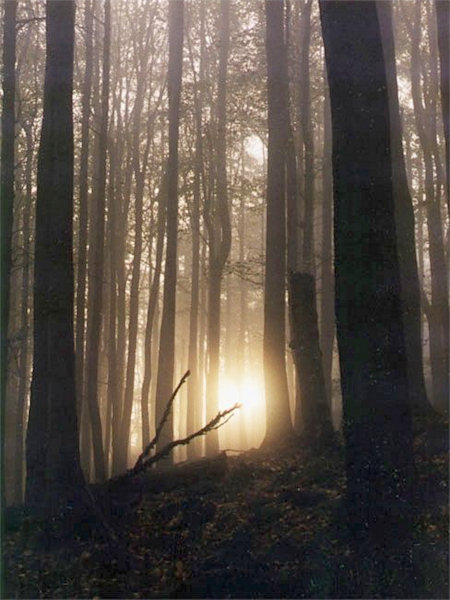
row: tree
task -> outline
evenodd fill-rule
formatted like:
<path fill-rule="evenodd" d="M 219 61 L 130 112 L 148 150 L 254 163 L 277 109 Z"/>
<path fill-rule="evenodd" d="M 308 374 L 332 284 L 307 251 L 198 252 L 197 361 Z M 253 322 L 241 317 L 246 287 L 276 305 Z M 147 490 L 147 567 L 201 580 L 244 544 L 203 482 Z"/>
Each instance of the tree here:
<path fill-rule="evenodd" d="M 213 200 L 205 211 L 205 222 L 208 233 L 209 254 L 208 301 L 208 325 L 207 329 L 208 351 L 208 362 L 206 386 L 207 407 L 207 420 L 212 419 L 218 410 L 218 390 L 220 339 L 221 315 L 221 284 L 225 265 L 228 258 L 231 246 L 231 229 L 228 197 L 226 165 L 227 161 L 226 128 L 226 116 L 227 68 L 230 40 L 230 0 L 220 0 L 219 57 L 217 95 L 217 120 L 215 177 L 216 187 Z M 205 440 L 207 454 L 217 453 L 219 448 L 217 431 L 213 431 Z"/>
<path fill-rule="evenodd" d="M 444 133 L 446 152 L 447 199 L 447 207 L 450 217 L 450 117 L 450 49 L 449 45 L 450 31 L 450 4 L 445 0 L 435 0 L 437 23 L 437 33 L 440 62 L 440 86 Z"/>
<path fill-rule="evenodd" d="M 421 328 L 421 314 L 420 291 L 415 243 L 415 227 L 413 207 L 408 185 L 403 154 L 402 137 L 395 58 L 395 51 L 391 3 L 377 1 L 377 11 L 382 39 L 388 89 L 393 184 L 394 189 L 396 229 L 401 281 L 405 343 L 407 355 L 409 390 L 411 406 L 416 410 L 424 410 L 428 403 L 423 372 Z"/>
<path fill-rule="evenodd" d="M 90 0 L 86 0 L 84 7 L 84 21 L 86 45 L 85 54 L 85 68 L 83 80 L 82 99 L 81 146 L 79 172 L 79 216 L 77 262 L 76 305 L 76 373 L 78 416 L 79 420 L 84 407 L 87 411 L 87 406 L 83 406 L 84 386 L 85 346 L 86 286 L 88 227 L 88 196 L 89 182 L 88 178 L 89 156 L 89 147 L 90 139 L 89 134 L 93 68 L 93 29 L 94 13 L 92 4 Z"/>
<path fill-rule="evenodd" d="M 169 152 L 167 168 L 167 215 L 166 220 L 167 234 L 162 317 L 159 348 L 156 396 L 156 423 L 159 423 L 164 412 L 166 403 L 172 392 L 174 371 L 176 290 L 177 272 L 177 238 L 178 216 L 178 156 L 179 122 L 182 70 L 184 9 L 184 0 L 169 0 L 169 54 L 168 77 L 169 112 Z M 160 446 L 164 446 L 172 440 L 172 419 L 168 419 L 160 438 Z"/>
<path fill-rule="evenodd" d="M 190 60 L 194 77 L 195 138 L 193 194 L 193 200 L 191 221 L 192 231 L 192 273 L 189 322 L 189 367 L 191 371 L 191 377 L 188 383 L 187 433 L 194 431 L 200 425 L 201 417 L 201 407 L 199 394 L 200 388 L 199 381 L 200 377 L 199 360 L 199 311 L 200 289 L 200 216 L 201 194 L 201 179 L 203 164 L 202 115 L 203 96 L 202 89 L 202 80 L 204 68 L 205 44 L 205 13 L 206 9 L 204 0 L 201 1 L 200 8 L 200 51 L 198 80 L 195 72 L 191 46 L 189 37 L 189 48 Z M 194 442 L 187 446 L 187 458 L 194 458 L 198 453 L 198 444 Z"/>
<path fill-rule="evenodd" d="M 265 443 L 279 442 L 293 433 L 290 412 L 285 360 L 285 302 L 286 280 L 286 237 L 285 158 L 288 133 L 286 126 L 288 121 L 286 49 L 284 39 L 284 2 L 277 0 L 265 0 L 266 20 L 267 83 L 268 99 L 268 134 L 267 211 L 265 284 L 264 289 L 264 339 L 263 343 L 264 367 L 267 414 L 267 429 Z"/>
<path fill-rule="evenodd" d="M 103 481 L 106 477 L 106 468 L 103 447 L 102 425 L 100 416 L 98 379 L 99 375 L 100 349 L 102 322 L 102 299 L 104 268 L 105 209 L 106 193 L 107 141 L 109 101 L 110 51 L 110 0 L 105 0 L 104 7 L 105 20 L 102 75 L 101 116 L 98 149 L 98 164 L 96 201 L 93 226 L 94 236 L 90 254 L 91 264 L 91 273 L 88 297 L 88 335 L 86 355 L 86 396 L 89 413 L 96 480 Z"/>
<path fill-rule="evenodd" d="M 17 1 L 4 3 L 3 67 L 3 88 L 2 111 L 1 172 L 0 178 L 1 196 L 1 282 L 2 289 L 1 310 L 1 346 L 0 350 L 1 372 L 2 424 L 1 423 L 2 445 L 4 438 L 4 400 L 6 396 L 9 310 L 10 280 L 11 266 L 11 247 L 13 216 L 14 192 L 14 167 L 15 109 L 15 91 L 16 81 L 15 74 L 16 52 L 16 23 Z M 4 448 L 1 457 L 5 456 Z M 2 475 L 4 470 L 2 466 Z"/>
<path fill-rule="evenodd" d="M 73 316 L 73 302 L 74 282 L 72 250 L 73 186 L 73 133 L 72 110 L 74 32 L 75 1 L 48 0 L 46 16 L 47 46 L 43 120 L 38 161 L 34 279 L 34 348 L 31 398 L 27 437 L 27 460 L 26 503 L 54 512 L 78 491 L 83 482 L 79 454 L 76 397 Z"/>
<path fill-rule="evenodd" d="M 441 214 L 441 166 L 437 148 L 436 113 L 436 101 L 437 89 L 431 94 L 422 95 L 420 71 L 422 67 L 420 44 L 422 35 L 421 12 L 422 4 L 416 0 L 414 7 L 414 23 L 410 24 L 406 19 L 411 40 L 411 92 L 418 135 L 423 154 L 425 176 L 424 180 L 426 219 L 428 232 L 431 281 L 431 303 L 425 305 L 425 313 L 428 319 L 430 335 L 430 350 L 434 404 L 444 411 L 448 410 L 449 386 L 449 324 L 448 267 L 446 263 Z M 425 107 L 422 98 L 427 99 L 429 104 Z M 429 110 L 433 118 L 428 120 Z M 436 170 L 437 177 L 433 176 Z"/>
<path fill-rule="evenodd" d="M 347 498 L 349 520 L 353 529 L 374 553 L 373 567 L 378 567 L 377 577 L 385 595 L 395 593 L 396 578 L 389 579 L 395 566 L 397 577 L 405 575 L 408 563 L 412 510 L 413 461 L 411 420 L 408 392 L 407 361 L 402 314 L 401 280 L 395 224 L 395 202 L 392 180 L 392 145 L 390 139 L 388 85 L 375 2 L 321 0 L 320 7 L 332 112 L 335 229 L 336 324 L 340 357 L 346 449 Z"/>

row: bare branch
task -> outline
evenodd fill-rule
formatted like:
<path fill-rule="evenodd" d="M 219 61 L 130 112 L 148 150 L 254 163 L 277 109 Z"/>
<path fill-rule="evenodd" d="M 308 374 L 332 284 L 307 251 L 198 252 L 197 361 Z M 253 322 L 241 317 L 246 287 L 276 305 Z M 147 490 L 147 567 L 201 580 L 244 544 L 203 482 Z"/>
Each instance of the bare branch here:
<path fill-rule="evenodd" d="M 138 460 L 134 468 L 127 472 L 126 476 L 131 476 L 143 471 L 153 464 L 159 461 L 169 454 L 175 447 L 188 444 L 195 438 L 206 434 L 215 429 L 217 429 L 224 425 L 229 420 L 236 409 L 240 408 L 241 405 L 238 403 L 228 409 L 217 413 L 215 417 L 208 422 L 205 426 L 193 433 L 183 438 L 170 442 L 160 451 L 155 454 L 144 462 L 143 458 Z M 225 421 L 221 422 L 225 417 L 229 417 Z"/>
<path fill-rule="evenodd" d="M 133 469 L 138 469 L 154 447 L 155 447 L 159 439 L 162 430 L 167 420 L 169 415 L 175 398 L 179 390 L 185 382 L 190 375 L 190 371 L 188 369 L 182 377 L 179 382 L 168 401 L 163 415 L 156 429 L 155 436 L 145 448 L 139 457 Z"/>

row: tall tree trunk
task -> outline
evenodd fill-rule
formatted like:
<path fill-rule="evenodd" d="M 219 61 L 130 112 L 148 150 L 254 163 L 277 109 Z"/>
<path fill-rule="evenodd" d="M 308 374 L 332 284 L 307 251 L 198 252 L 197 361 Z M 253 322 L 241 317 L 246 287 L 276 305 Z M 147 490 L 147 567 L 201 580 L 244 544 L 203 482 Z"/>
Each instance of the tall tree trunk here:
<path fill-rule="evenodd" d="M 157 236 L 155 260 L 154 272 L 151 284 L 147 312 L 144 352 L 145 357 L 144 362 L 144 373 L 141 396 L 142 430 L 142 444 L 144 449 L 150 441 L 150 414 L 149 410 L 150 392 L 150 387 L 152 376 L 153 342 L 153 332 L 155 328 L 156 320 L 156 311 L 158 303 L 164 244 L 164 236 L 166 220 L 167 188 L 167 178 L 165 173 L 158 197 Z"/>
<path fill-rule="evenodd" d="M 193 195 L 193 202 L 191 222 L 192 232 L 192 265 L 189 328 L 189 355 L 188 362 L 191 375 L 188 385 L 188 398 L 187 427 L 188 434 L 201 427 L 201 397 L 199 391 L 199 381 L 201 364 L 199 362 L 199 314 L 200 292 L 200 216 L 201 194 L 201 180 L 203 164 L 202 118 L 203 96 L 202 89 L 205 58 L 205 1 L 200 2 L 200 56 L 199 73 L 200 81 L 195 80 L 194 97 L 195 115 L 195 145 Z M 187 455 L 189 459 L 197 458 L 199 452 L 199 445 L 196 440 L 187 446 Z M 192 56 L 191 46 L 189 46 L 191 65 L 195 78 L 194 62 Z"/>
<path fill-rule="evenodd" d="M 169 54 L 168 77 L 169 112 L 169 152 L 167 170 L 167 235 L 162 317 L 159 348 L 155 414 L 157 424 L 161 419 L 167 402 L 172 392 L 174 372 L 175 334 L 176 291 L 177 275 L 177 237 L 178 215 L 178 160 L 179 118 L 182 74 L 183 44 L 184 0 L 169 0 Z M 161 434 L 159 446 L 162 447 L 173 439 L 173 418 L 169 418 Z"/>
<path fill-rule="evenodd" d="M 1 124 L 2 128 L 1 153 L 1 232 L 0 236 L 1 252 L 0 264 L 2 296 L 0 318 L 0 331 L 1 341 L 0 356 L 1 402 L 0 431 L 2 448 L 1 449 L 1 503 L 5 506 L 4 498 L 5 448 L 5 415 L 7 387 L 8 322 L 9 316 L 11 260 L 11 251 L 14 196 L 14 159 L 15 123 L 15 94 L 16 76 L 15 72 L 16 54 L 16 23 L 17 1 L 4 2 L 3 40 L 3 79 L 2 83 L 3 91 Z"/>
<path fill-rule="evenodd" d="M 30 247 L 31 225 L 32 193 L 33 144 L 32 127 L 28 123 L 24 127 L 26 138 L 26 169 L 25 173 L 26 187 L 25 206 L 23 212 L 23 261 L 21 295 L 21 315 L 20 319 L 21 343 L 19 369 L 19 381 L 17 398 L 15 460 L 15 471 L 14 494 L 15 501 L 19 504 L 23 501 L 24 448 L 24 437 L 25 415 L 28 394 L 29 380 L 29 365 L 30 361 L 29 342 L 30 327 L 28 314 L 30 298 L 30 266 L 31 256 Z"/>
<path fill-rule="evenodd" d="M 331 119 L 328 84 L 326 82 L 324 94 L 324 135 L 322 169 L 322 242 L 321 271 L 320 342 L 320 346 L 322 353 L 323 369 L 327 401 L 331 410 L 332 402 L 332 373 L 333 351 L 335 332 L 334 305 L 333 242 L 332 226 L 333 218 L 333 197 L 331 151 L 332 140 L 331 135 Z"/>
<path fill-rule="evenodd" d="M 230 0 L 221 0 L 220 5 L 219 59 L 217 97 L 217 128 L 216 151 L 216 186 L 215 205 L 207 219 L 209 238 L 209 278 L 208 301 L 208 361 L 207 384 L 207 419 L 212 419 L 218 410 L 218 389 L 221 317 L 221 284 L 225 265 L 228 258 L 231 246 L 231 228 L 227 185 L 226 156 L 226 97 L 228 60 L 230 41 Z M 218 431 L 214 430 L 207 437 L 205 441 L 207 456 L 218 452 L 219 448 Z"/>
<path fill-rule="evenodd" d="M 443 119 L 446 159 L 446 174 L 447 208 L 450 217 L 450 113 L 450 46 L 449 42 L 450 36 L 450 3 L 446 0 L 435 0 L 436 13 L 437 19 L 437 33 L 440 63 L 440 81 L 441 103 Z"/>
<path fill-rule="evenodd" d="M 87 249 L 88 225 L 88 183 L 90 103 L 92 88 L 93 62 L 93 21 L 94 15 L 91 0 L 86 0 L 84 8 L 85 14 L 84 22 L 86 43 L 85 62 L 85 68 L 82 95 L 81 151 L 80 156 L 79 189 L 79 218 L 77 264 L 76 309 L 76 374 L 77 396 L 77 413 L 80 420 L 83 408 L 87 408 L 83 400 L 85 380 L 84 374 L 85 354 L 85 328 L 86 294 Z"/>
<path fill-rule="evenodd" d="M 353 530 L 369 546 L 361 546 L 372 555 L 374 590 L 364 581 L 364 594 L 407 595 L 411 576 L 409 559 L 411 551 L 413 465 L 412 434 L 407 373 L 407 357 L 403 329 L 400 267 L 397 245 L 389 120 L 388 85 L 375 1 L 321 1 L 320 7 L 332 111 L 333 164 L 335 214 L 334 240 L 335 244 L 336 316 L 344 410 L 344 431 L 346 443 L 347 499 L 349 520 Z"/>
<path fill-rule="evenodd" d="M 315 281 L 313 276 L 308 273 L 290 273 L 289 278 L 289 286 L 292 332 L 293 340 L 292 347 L 298 380 L 301 391 L 301 414 L 302 438 L 313 444 L 321 444 L 332 438 L 332 430 L 329 407 L 327 405 L 321 353 L 320 348 L 316 304 Z"/>
<path fill-rule="evenodd" d="M 266 43 L 268 78 L 268 132 L 269 136 L 268 149 L 266 252 L 264 298 L 264 331 L 263 350 L 267 424 L 265 444 L 281 441 L 293 433 L 290 413 L 285 358 L 285 302 L 286 280 L 286 224 L 285 173 L 288 113 L 287 66 L 284 38 L 284 2 L 277 0 L 265 0 L 266 18 Z"/>
<path fill-rule="evenodd" d="M 89 291 L 88 304 L 91 312 L 90 316 L 89 337 L 87 344 L 86 354 L 87 362 L 86 366 L 87 376 L 86 395 L 90 418 L 95 474 L 96 481 L 104 481 L 106 477 L 102 430 L 99 402 L 99 372 L 102 317 L 102 300 L 104 269 L 105 217 L 107 142 L 109 100 L 110 48 L 110 12 L 111 8 L 110 0 L 105 0 L 104 5 L 105 15 L 102 79 L 101 119 L 99 136 L 98 159 L 97 194 L 95 212 L 95 219 L 93 225 L 95 233 L 94 241 L 95 245 L 91 254 L 91 262 L 92 276 Z"/>
<path fill-rule="evenodd" d="M 43 121 L 38 161 L 34 282 L 34 358 L 30 410 L 27 434 L 27 462 L 26 503 L 56 512 L 79 488 L 83 482 L 79 456 L 76 399 L 73 312 L 74 279 L 72 253 L 73 192 L 73 128 L 72 105 L 75 1 L 47 0 L 47 53 L 44 92 Z"/>
<path fill-rule="evenodd" d="M 145 178 L 145 168 L 148 157 L 148 142 L 141 168 L 139 154 L 139 149 L 141 114 L 143 106 L 143 87 L 138 85 L 137 97 L 134 109 L 133 164 L 135 176 L 135 232 L 132 272 L 130 290 L 128 354 L 126 371 L 125 390 L 121 422 L 119 471 L 125 471 L 128 464 L 128 455 L 132 409 L 133 405 L 138 325 L 139 305 L 139 291 L 142 250 L 143 202 Z M 137 76 L 143 76 L 142 72 Z"/>
<path fill-rule="evenodd" d="M 428 405 L 423 372 L 421 328 L 421 306 L 415 240 L 415 229 L 414 214 L 404 162 L 396 69 L 394 40 L 391 2 L 377 0 L 377 11 L 382 37 L 384 60 L 385 61 L 388 90 L 393 183 L 394 194 L 397 241 L 399 255 L 402 293 L 404 331 L 408 362 L 408 377 L 411 406 L 416 410 L 422 410 Z"/>
<path fill-rule="evenodd" d="M 418 135 L 423 152 L 425 175 L 425 204 L 427 219 L 431 276 L 431 307 L 427 313 L 430 331 L 430 349 L 433 385 L 433 403 L 443 411 L 448 410 L 449 387 L 449 313 L 448 290 L 448 271 L 446 263 L 441 218 L 440 194 L 436 192 L 434 181 L 432 128 L 425 121 L 425 111 L 422 101 L 420 78 L 421 59 L 420 54 L 421 24 L 421 1 L 416 0 L 415 9 L 415 22 L 410 29 L 411 43 L 411 88 Z"/>
<path fill-rule="evenodd" d="M 315 269 L 314 258 L 314 147 L 313 124 L 311 116 L 311 92 L 309 59 L 311 39 L 311 18 L 312 0 L 307 0 L 303 8 L 302 16 L 303 24 L 303 36 L 301 46 L 300 99 L 300 117 L 304 147 L 304 185 L 303 192 L 304 214 L 304 231 L 302 256 L 303 260 L 303 271 L 313 274 Z"/>

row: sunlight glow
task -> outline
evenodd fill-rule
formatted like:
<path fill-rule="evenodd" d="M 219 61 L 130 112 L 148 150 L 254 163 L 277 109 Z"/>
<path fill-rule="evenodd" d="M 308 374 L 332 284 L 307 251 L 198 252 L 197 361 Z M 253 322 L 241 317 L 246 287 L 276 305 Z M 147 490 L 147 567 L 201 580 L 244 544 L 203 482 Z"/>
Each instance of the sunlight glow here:
<path fill-rule="evenodd" d="M 255 376 L 247 375 L 242 380 L 229 378 L 221 376 L 219 387 L 219 410 L 224 410 L 238 402 L 241 406 L 233 418 L 220 431 L 221 448 L 238 447 L 242 449 L 259 445 L 265 430 L 265 405 L 263 382 Z"/>

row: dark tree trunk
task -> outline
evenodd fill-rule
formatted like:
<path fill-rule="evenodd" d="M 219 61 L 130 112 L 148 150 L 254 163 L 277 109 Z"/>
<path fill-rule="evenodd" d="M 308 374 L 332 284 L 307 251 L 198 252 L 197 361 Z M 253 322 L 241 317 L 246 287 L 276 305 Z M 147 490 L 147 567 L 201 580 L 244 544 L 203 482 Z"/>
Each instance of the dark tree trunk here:
<path fill-rule="evenodd" d="M 329 408 L 327 404 L 322 363 L 322 355 L 320 351 L 314 276 L 306 273 L 291 273 L 289 277 L 291 319 L 293 340 L 291 343 L 297 375 L 301 392 L 301 409 L 302 437 L 310 443 L 319 444 L 331 439 L 333 435 Z"/>
<path fill-rule="evenodd" d="M 2 462 L 1 471 L 1 481 L 2 506 L 4 506 L 4 495 L 5 451 L 4 443 L 5 439 L 5 416 L 7 385 L 7 362 L 9 307 L 11 263 L 11 249 L 13 218 L 14 192 L 14 159 L 15 121 L 15 92 L 16 78 L 15 73 L 16 51 L 16 23 L 17 1 L 4 2 L 3 65 L 3 91 L 1 124 L 2 128 L 1 153 L 1 232 L 0 236 L 1 252 L 1 287 L 2 293 L 0 330 L 1 342 L 0 355 L 1 367 L 0 371 L 1 387 L 1 438 L 2 442 L 1 457 Z"/>
<path fill-rule="evenodd" d="M 149 145 L 148 139 L 141 166 L 139 141 L 140 137 L 141 116 L 144 97 L 143 74 L 140 70 L 137 75 L 139 80 L 134 109 L 133 162 L 135 178 L 135 218 L 133 260 L 130 290 L 128 353 L 126 372 L 125 389 L 121 422 L 121 429 L 119 447 L 120 447 L 118 468 L 120 472 L 125 471 L 128 465 L 128 456 L 132 410 L 133 406 L 138 326 L 139 306 L 139 293 L 141 262 L 142 253 L 143 207 L 145 176 L 146 165 L 148 161 Z"/>
<path fill-rule="evenodd" d="M 450 143 L 449 139 L 450 135 L 450 41 L 450 3 L 446 0 L 435 0 L 437 23 L 437 33 L 440 63 L 440 88 L 445 142 L 446 158 L 447 199 L 447 207 L 450 216 Z"/>
<path fill-rule="evenodd" d="M 26 503 L 54 512 L 73 494 L 77 492 L 83 481 L 79 457 L 76 400 L 73 311 L 74 278 L 72 254 L 73 186 L 73 131 L 72 108 L 74 31 L 75 1 L 47 0 L 47 53 L 44 92 L 43 121 L 38 160 L 34 281 L 34 358 L 30 408 L 27 436 L 27 466 Z"/>
<path fill-rule="evenodd" d="M 155 266 L 150 291 L 147 313 L 145 339 L 145 353 L 144 375 L 141 396 L 142 428 L 142 441 L 143 449 L 150 442 L 150 413 L 149 409 L 150 389 L 152 374 L 153 344 L 154 340 L 153 332 L 156 321 L 156 312 L 159 296 L 160 281 L 164 246 L 164 236 L 166 220 L 167 186 L 167 178 L 165 174 L 158 197 L 157 237 L 156 246 Z"/>
<path fill-rule="evenodd" d="M 301 127 L 304 146 L 304 177 L 303 200 L 304 209 L 303 224 L 303 235 L 302 266 L 305 272 L 313 274 L 315 269 L 314 258 L 314 142 L 313 122 L 311 116 L 311 105 L 309 56 L 311 40 L 311 18 L 312 0 L 307 0 L 303 8 L 302 16 L 303 24 L 302 30 L 303 34 L 301 45 L 300 98 L 299 102 Z"/>
<path fill-rule="evenodd" d="M 434 181 L 432 128 L 425 119 L 425 109 L 422 102 L 420 75 L 421 62 L 420 53 L 421 27 L 421 2 L 416 0 L 415 9 L 415 22 L 410 30 L 411 42 L 411 88 L 418 135 L 423 152 L 425 175 L 425 204 L 427 219 L 431 276 L 431 307 L 426 313 L 429 321 L 430 337 L 430 348 L 433 388 L 433 404 L 444 411 L 448 410 L 449 386 L 449 312 L 448 289 L 448 270 L 446 262 L 442 226 L 440 200 L 440 195 L 435 188 Z"/>
<path fill-rule="evenodd" d="M 408 362 L 408 377 L 411 406 L 416 410 L 424 410 L 428 404 L 423 373 L 421 327 L 421 313 L 420 292 L 415 243 L 415 225 L 413 208 L 408 186 L 403 153 L 402 138 L 395 58 L 395 51 L 392 18 L 392 7 L 390 2 L 377 0 L 377 11 L 382 39 L 388 89 L 393 185 L 395 205 L 396 231 L 399 256 L 403 305 L 402 309 L 405 339 Z"/>
<path fill-rule="evenodd" d="M 30 268 L 31 254 L 30 250 L 32 195 L 33 139 L 31 124 L 27 124 L 24 128 L 26 136 L 26 170 L 25 174 L 26 184 L 26 190 L 25 205 L 23 213 L 23 260 L 21 302 L 21 320 L 20 324 L 21 336 L 21 344 L 19 368 L 19 381 L 17 398 L 15 459 L 15 471 L 14 494 L 15 501 L 19 504 L 23 501 L 24 448 L 24 436 L 25 416 L 29 387 L 30 347 L 29 349 L 30 321 L 28 314 L 30 301 Z"/>
<path fill-rule="evenodd" d="M 188 434 L 201 427 L 201 415 L 202 411 L 199 380 L 201 373 L 201 365 L 199 361 L 199 322 L 200 288 L 200 217 L 201 195 L 201 179 L 203 167 L 202 115 L 203 101 L 202 89 L 205 58 L 205 2 L 202 0 L 200 7 L 200 52 L 198 80 L 195 81 L 194 97 L 195 119 L 195 147 L 193 191 L 193 202 L 191 222 L 192 230 L 192 270 L 189 327 L 189 354 L 188 363 L 191 374 L 188 385 L 187 430 Z M 189 459 L 197 458 L 199 452 L 199 445 L 196 439 L 187 448 L 187 455 Z M 195 69 L 190 45 L 189 49 L 192 68 L 195 78 Z"/>
<path fill-rule="evenodd" d="M 83 407 L 87 409 L 86 405 L 83 401 L 85 377 L 84 369 L 85 361 L 85 328 L 86 294 L 87 250 L 88 228 L 88 191 L 89 133 L 93 67 L 93 8 L 90 0 L 85 1 L 85 18 L 84 22 L 86 43 L 85 62 L 85 69 L 82 94 L 81 150 L 80 155 L 79 192 L 79 217 L 77 267 L 76 305 L 76 374 L 77 396 L 77 412 L 80 422 Z"/>
<path fill-rule="evenodd" d="M 335 202 L 335 257 L 337 334 L 340 357 L 346 448 L 347 494 L 349 520 L 353 529 L 370 547 L 363 546 L 372 556 L 377 590 L 364 589 L 365 595 L 381 591 L 386 595 L 408 593 L 409 559 L 411 548 L 413 463 L 411 418 L 408 392 L 407 359 L 403 328 L 400 270 L 396 236 L 387 79 L 375 2 L 321 0 L 320 7 L 332 111 L 334 196 Z"/>
<path fill-rule="evenodd" d="M 320 346 L 322 351 L 324 379 L 327 401 L 331 410 L 332 402 L 332 373 L 333 351 L 335 332 L 334 305 L 333 242 L 332 228 L 333 216 L 333 197 L 331 151 L 331 120 L 328 85 L 326 83 L 324 106 L 324 140 L 322 170 L 322 229 L 321 278 L 320 335 Z"/>
<path fill-rule="evenodd" d="M 209 277 L 208 300 L 208 344 L 207 397 L 207 420 L 213 418 L 218 411 L 218 390 L 221 316 L 221 284 L 225 265 L 228 258 L 231 246 L 231 228 L 227 185 L 226 156 L 226 97 L 228 58 L 230 42 L 230 0 L 220 0 L 220 32 L 217 101 L 216 178 L 216 203 L 207 219 L 209 243 Z M 217 453 L 219 449 L 218 431 L 214 430 L 205 438 L 206 452 L 208 456 Z"/>
<path fill-rule="evenodd" d="M 269 136 L 268 149 L 266 254 L 264 301 L 264 337 L 263 346 L 267 425 L 265 444 L 281 441 L 293 433 L 290 412 L 285 357 L 285 302 L 286 280 L 286 197 L 285 174 L 288 113 L 287 69 L 286 50 L 284 40 L 284 2 L 277 0 L 265 0 L 266 18 L 266 43 L 268 78 L 268 132 Z"/>
<path fill-rule="evenodd" d="M 98 186 L 96 198 L 95 217 L 93 225 L 95 233 L 94 244 L 91 255 L 92 263 L 90 267 L 92 271 L 88 302 L 90 313 L 89 339 L 87 340 L 86 363 L 87 381 L 86 396 L 90 419 L 95 475 L 96 481 L 105 481 L 106 473 L 103 445 L 102 426 L 100 414 L 99 372 L 102 319 L 102 300 L 104 269 L 105 219 L 107 140 L 109 101 L 110 47 L 110 12 L 111 8 L 110 0 L 105 0 L 104 6 L 105 11 L 102 84 L 101 117 L 98 154 Z"/>
<path fill-rule="evenodd" d="M 162 317 L 159 348 L 155 414 L 157 423 L 159 422 L 165 409 L 166 404 L 172 392 L 174 371 L 176 294 L 177 272 L 177 236 L 178 214 L 178 158 L 179 118 L 182 74 L 183 40 L 184 0 L 169 0 L 169 54 L 168 77 L 169 112 L 169 152 L 167 170 L 167 235 Z M 159 446 L 163 447 L 173 439 L 173 419 L 169 417 L 161 434 Z"/>

